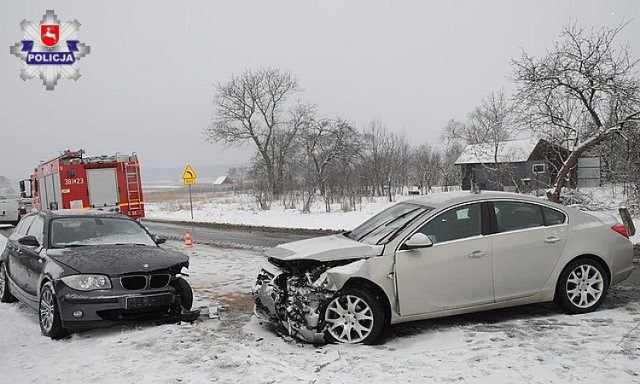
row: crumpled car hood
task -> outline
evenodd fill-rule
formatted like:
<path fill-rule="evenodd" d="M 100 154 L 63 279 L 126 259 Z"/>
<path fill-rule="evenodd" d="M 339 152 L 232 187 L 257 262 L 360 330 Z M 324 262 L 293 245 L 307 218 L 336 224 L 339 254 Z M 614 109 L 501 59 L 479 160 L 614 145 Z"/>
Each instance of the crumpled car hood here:
<path fill-rule="evenodd" d="M 49 249 L 46 254 L 53 259 L 81 273 L 91 274 L 89 273 L 112 275 L 110 276 L 139 272 L 146 272 L 169 268 L 181 264 L 188 264 L 189 256 L 180 253 L 166 250 L 159 247 L 146 246 L 91 246 L 62 249 Z M 149 266 L 144 267 L 145 263 Z"/>
<path fill-rule="evenodd" d="M 280 245 L 267 251 L 266 256 L 285 261 L 294 260 L 315 260 L 320 262 L 371 257 L 380 255 L 383 249 L 383 245 L 371 245 L 365 244 L 352 240 L 341 234 L 332 235 L 297 241 Z"/>

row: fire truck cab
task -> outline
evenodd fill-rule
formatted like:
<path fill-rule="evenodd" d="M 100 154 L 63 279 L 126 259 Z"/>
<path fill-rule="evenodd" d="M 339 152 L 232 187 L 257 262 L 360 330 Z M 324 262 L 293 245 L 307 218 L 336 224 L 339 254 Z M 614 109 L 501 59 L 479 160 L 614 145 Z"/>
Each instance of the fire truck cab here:
<path fill-rule="evenodd" d="M 96 209 L 114 212 L 120 212 L 136 219 L 144 218 L 144 205 L 139 162 L 136 154 L 127 155 L 119 154 L 111 156 L 84 157 L 84 150 L 74 151 L 66 150 L 58 157 L 43 163 L 36 167 L 30 179 L 20 183 L 21 198 L 32 198 L 33 209 Z"/>

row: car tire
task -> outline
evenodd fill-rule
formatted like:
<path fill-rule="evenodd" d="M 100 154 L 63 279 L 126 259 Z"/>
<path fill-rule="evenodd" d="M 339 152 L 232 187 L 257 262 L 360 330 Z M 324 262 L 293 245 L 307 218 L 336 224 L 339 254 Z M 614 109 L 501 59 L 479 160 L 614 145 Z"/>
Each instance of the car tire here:
<path fill-rule="evenodd" d="M 187 311 L 191 310 L 193 303 L 193 293 L 192 289 L 190 285 L 184 278 L 179 278 L 175 280 L 174 285 L 179 295 L 182 309 Z"/>
<path fill-rule="evenodd" d="M 61 339 L 67 336 L 68 334 L 67 330 L 62 326 L 58 304 L 51 283 L 47 283 L 41 289 L 38 314 L 40 328 L 43 335 L 49 337 L 54 340 Z"/>
<path fill-rule="evenodd" d="M 5 267 L 4 263 L 0 262 L 0 302 L 5 303 L 11 303 L 16 301 L 15 297 L 11 294 L 9 284 L 8 278 Z"/>
<path fill-rule="evenodd" d="M 323 322 L 326 326 L 325 335 L 325 340 L 330 343 L 365 344 L 370 345 L 375 343 L 379 337 L 384 327 L 385 318 L 383 305 L 376 297 L 367 290 L 356 288 L 347 288 L 340 291 L 327 305 L 322 316 Z"/>
<path fill-rule="evenodd" d="M 557 291 L 557 301 L 563 309 L 572 314 L 579 314 L 591 312 L 595 310 L 601 305 L 605 298 L 609 287 L 609 279 L 606 270 L 601 263 L 589 258 L 579 258 L 568 264 L 563 271 L 558 282 Z"/>

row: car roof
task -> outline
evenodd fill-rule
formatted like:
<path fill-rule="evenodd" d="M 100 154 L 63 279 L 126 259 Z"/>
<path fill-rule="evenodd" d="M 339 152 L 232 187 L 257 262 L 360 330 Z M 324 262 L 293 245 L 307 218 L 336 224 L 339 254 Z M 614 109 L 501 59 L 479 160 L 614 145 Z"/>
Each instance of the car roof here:
<path fill-rule="evenodd" d="M 42 215 L 48 219 L 62 218 L 79 217 L 95 217 L 104 218 L 106 217 L 123 219 L 132 220 L 132 219 L 125 215 L 119 213 L 113 212 L 108 212 L 97 210 L 83 210 L 63 209 L 61 210 L 43 210 L 39 212 Z"/>
<path fill-rule="evenodd" d="M 491 200 L 499 200 L 508 199 L 540 203 L 552 206 L 558 208 L 567 208 L 558 204 L 552 202 L 544 198 L 521 194 L 508 192 L 484 191 L 477 193 L 466 191 L 458 191 L 454 192 L 443 192 L 406 200 L 404 202 L 423 205 L 438 209 L 445 208 L 450 206 L 468 202 Z"/>

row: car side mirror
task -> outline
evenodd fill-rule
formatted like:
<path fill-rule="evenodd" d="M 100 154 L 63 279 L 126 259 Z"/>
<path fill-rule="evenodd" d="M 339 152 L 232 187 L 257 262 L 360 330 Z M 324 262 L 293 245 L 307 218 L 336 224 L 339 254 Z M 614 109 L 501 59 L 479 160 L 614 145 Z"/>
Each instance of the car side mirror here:
<path fill-rule="evenodd" d="M 34 247 L 38 247 L 40 245 L 38 241 L 35 236 L 26 236 L 19 239 L 18 242 L 20 244 L 26 246 Z"/>
<path fill-rule="evenodd" d="M 166 243 L 167 239 L 165 238 L 160 237 L 157 235 L 153 235 L 153 239 L 156 244 L 159 245 Z"/>
<path fill-rule="evenodd" d="M 433 244 L 429 237 L 423 233 L 417 232 L 410 237 L 404 244 L 407 249 L 411 249 L 426 248 L 432 246 Z"/>

